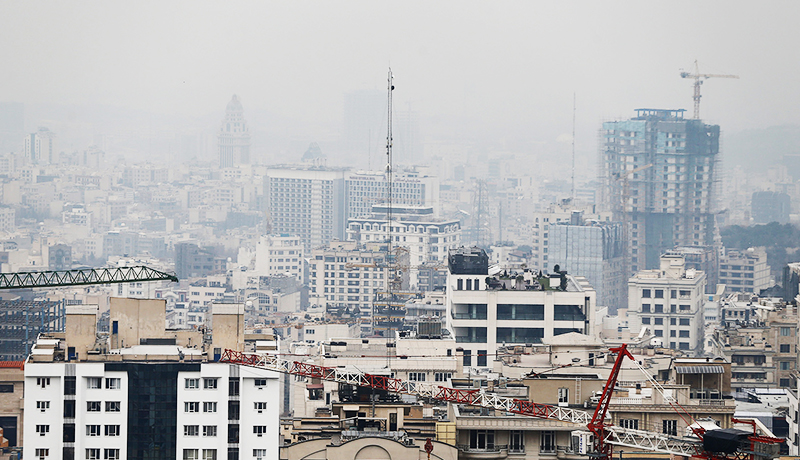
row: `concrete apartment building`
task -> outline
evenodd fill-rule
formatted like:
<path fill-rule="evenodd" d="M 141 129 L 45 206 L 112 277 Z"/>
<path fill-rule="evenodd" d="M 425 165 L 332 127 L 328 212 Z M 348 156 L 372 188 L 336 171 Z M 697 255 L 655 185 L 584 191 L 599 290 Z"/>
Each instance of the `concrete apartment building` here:
<path fill-rule="evenodd" d="M 223 349 L 253 349 L 244 332 L 243 306 L 239 304 L 213 306 L 211 340 L 196 330 L 165 330 L 165 301 L 111 298 L 110 333 L 103 335 L 96 332 L 97 307 L 84 305 L 68 307 L 65 333 L 40 337 L 25 365 L 25 459 L 168 459 L 277 458 L 279 442 L 279 380 L 274 372 L 216 362 Z"/>
<path fill-rule="evenodd" d="M 629 328 L 632 334 L 636 334 L 643 328 L 650 330 L 655 338 L 661 341 L 664 347 L 681 350 L 686 353 L 699 355 L 703 351 L 704 323 L 704 307 L 706 278 L 703 272 L 685 268 L 685 261 L 682 256 L 668 254 L 661 257 L 661 269 L 639 271 L 628 282 L 629 312 L 628 310 Z"/>
<path fill-rule="evenodd" d="M 269 168 L 264 179 L 264 194 L 272 233 L 299 236 L 307 250 L 327 244 L 335 238 L 343 240 L 347 208 L 345 186 L 345 170 L 311 166 L 286 166 Z"/>
<path fill-rule="evenodd" d="M 258 241 L 255 252 L 255 270 L 258 276 L 271 276 L 289 274 L 301 282 L 304 282 L 304 265 L 303 261 L 304 249 L 303 243 L 299 237 L 284 234 L 276 235 L 262 235 Z"/>
<path fill-rule="evenodd" d="M 791 304 L 773 302 L 766 299 L 728 300 L 721 308 L 722 315 L 725 319 L 722 324 L 722 328 L 714 331 L 713 338 L 713 350 L 716 355 L 725 357 L 732 364 L 732 387 L 736 390 L 751 388 L 795 388 L 798 357 L 798 320 L 797 307 Z"/>
<path fill-rule="evenodd" d="M 488 255 L 480 248 L 461 248 L 449 251 L 447 289 L 447 328 L 453 332 L 459 345 L 464 351 L 464 366 L 484 368 L 490 367 L 487 356 L 493 356 L 499 346 L 515 344 L 539 344 L 561 334 L 575 332 L 594 337 L 596 300 L 596 292 L 584 278 L 567 275 L 555 275 L 548 277 L 536 278 L 530 270 L 519 274 L 489 275 Z"/>
<path fill-rule="evenodd" d="M 582 211 L 573 212 L 571 220 L 550 224 L 549 260 L 550 266 L 559 265 L 560 269 L 586 278 L 597 291 L 597 306 L 608 307 L 611 313 L 627 306 L 627 288 L 625 284 L 627 278 L 623 269 L 624 261 L 624 241 L 621 224 L 591 220 L 584 220 Z"/>
<path fill-rule="evenodd" d="M 345 179 L 347 198 L 347 219 L 367 217 L 373 213 L 373 206 L 377 204 L 386 204 L 388 189 L 388 181 L 385 173 L 381 171 L 355 171 L 347 174 Z M 440 209 L 439 182 L 437 177 L 424 174 L 412 170 L 393 172 L 392 200 L 393 205 L 429 207 L 433 210 L 433 215 L 438 217 Z"/>
<path fill-rule="evenodd" d="M 705 124 L 700 120 L 684 118 L 684 110 L 636 109 L 636 116 L 628 120 L 603 123 L 600 150 L 600 170 L 603 204 L 614 213 L 614 220 L 628 224 L 630 273 L 659 267 L 659 258 L 665 252 L 678 246 L 710 246 L 714 244 L 715 226 L 715 196 L 719 147 L 719 126 Z"/>
<path fill-rule="evenodd" d="M 770 268 L 767 264 L 767 255 L 765 249 L 761 248 L 750 248 L 745 251 L 728 250 L 720 257 L 719 284 L 726 285 L 726 291 L 733 292 L 741 292 L 759 294 L 761 290 L 769 288 L 772 284 L 770 280 Z"/>

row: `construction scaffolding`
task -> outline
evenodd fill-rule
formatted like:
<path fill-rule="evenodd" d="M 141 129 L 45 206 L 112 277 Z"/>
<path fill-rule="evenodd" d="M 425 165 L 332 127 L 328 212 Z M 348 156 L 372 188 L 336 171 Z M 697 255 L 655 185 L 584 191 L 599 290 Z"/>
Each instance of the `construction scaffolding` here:
<path fill-rule="evenodd" d="M 43 301 L 14 300 L 10 301 L 0 301 L 0 361 L 24 361 L 28 355 L 39 334 L 44 333 L 63 332 L 65 324 L 65 306 L 63 301 Z"/>

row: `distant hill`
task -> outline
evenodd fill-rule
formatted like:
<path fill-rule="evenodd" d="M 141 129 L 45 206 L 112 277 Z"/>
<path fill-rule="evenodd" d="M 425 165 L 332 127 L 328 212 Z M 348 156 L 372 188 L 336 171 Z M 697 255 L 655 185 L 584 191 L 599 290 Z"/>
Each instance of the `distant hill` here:
<path fill-rule="evenodd" d="M 786 125 L 784 126 L 775 126 L 762 129 L 747 130 L 734 133 L 725 133 L 722 146 L 723 163 L 728 167 L 740 165 L 759 172 L 765 171 L 768 167 L 782 162 L 784 154 L 800 154 L 800 125 Z"/>

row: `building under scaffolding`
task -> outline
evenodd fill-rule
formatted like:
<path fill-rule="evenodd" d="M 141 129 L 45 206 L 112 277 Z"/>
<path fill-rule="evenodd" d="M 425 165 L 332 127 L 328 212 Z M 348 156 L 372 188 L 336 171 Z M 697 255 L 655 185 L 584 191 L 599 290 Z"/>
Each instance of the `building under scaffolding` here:
<path fill-rule="evenodd" d="M 40 301 L 15 299 L 17 300 L 0 300 L 0 361 L 24 361 L 28 354 L 39 333 L 63 332 L 65 324 L 65 304 L 61 301 Z"/>
<path fill-rule="evenodd" d="M 682 118 L 685 110 L 637 109 L 637 115 L 629 120 L 603 123 L 600 145 L 600 176 L 603 182 L 603 201 L 614 213 L 614 220 L 623 223 L 628 242 L 628 256 L 630 273 L 645 269 L 658 268 L 661 254 L 678 246 L 712 246 L 715 239 L 715 208 L 720 126 L 706 124 L 699 120 Z"/>

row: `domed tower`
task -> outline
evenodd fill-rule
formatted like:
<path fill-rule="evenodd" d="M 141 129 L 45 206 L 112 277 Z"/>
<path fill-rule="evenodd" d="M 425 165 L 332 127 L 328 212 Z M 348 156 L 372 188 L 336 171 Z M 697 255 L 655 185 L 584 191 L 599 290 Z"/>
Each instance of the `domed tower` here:
<path fill-rule="evenodd" d="M 233 95 L 232 99 L 227 105 L 225 118 L 222 123 L 218 137 L 218 144 L 219 164 L 220 168 L 225 168 L 250 163 L 250 136 L 249 129 L 243 115 L 243 107 L 237 95 Z"/>

